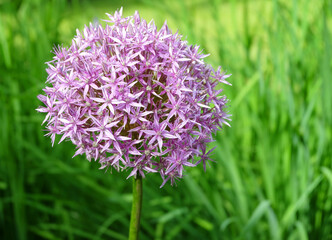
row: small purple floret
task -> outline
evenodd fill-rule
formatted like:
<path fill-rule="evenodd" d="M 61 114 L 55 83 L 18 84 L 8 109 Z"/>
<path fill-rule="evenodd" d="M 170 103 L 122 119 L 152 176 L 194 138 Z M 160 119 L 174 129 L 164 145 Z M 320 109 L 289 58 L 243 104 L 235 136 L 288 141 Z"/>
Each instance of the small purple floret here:
<path fill-rule="evenodd" d="M 203 163 L 204 170 L 212 150 L 207 150 L 207 143 L 214 141 L 212 135 L 225 124 L 229 126 L 230 116 L 225 110 L 227 101 L 226 96 L 221 96 L 220 84 L 229 84 L 225 79 L 231 75 L 225 75 L 220 68 L 216 71 L 202 59 L 206 57 L 199 50 L 199 46 L 190 46 L 178 33 L 172 34 L 165 22 L 159 32 L 153 21 L 149 23 L 141 19 L 137 11 L 132 17 L 122 18 L 122 8 L 112 16 L 108 14 L 109 20 L 104 21 L 114 24 L 104 26 L 91 24 L 81 32 L 77 31 L 77 35 L 69 48 L 61 47 L 54 48 L 54 59 L 47 63 L 48 85 L 44 90 L 45 94 L 37 97 L 46 105 L 36 110 L 47 114 L 44 121 L 53 146 L 56 135 L 61 135 L 60 142 L 68 138 L 78 147 L 74 156 L 85 153 L 88 160 L 99 160 L 102 169 L 113 167 L 118 170 L 129 169 L 129 177 L 139 174 L 143 176 L 149 172 L 159 172 L 163 180 L 162 187 L 168 180 L 175 184 L 175 179 L 182 178 L 185 167 L 193 167 Z"/>

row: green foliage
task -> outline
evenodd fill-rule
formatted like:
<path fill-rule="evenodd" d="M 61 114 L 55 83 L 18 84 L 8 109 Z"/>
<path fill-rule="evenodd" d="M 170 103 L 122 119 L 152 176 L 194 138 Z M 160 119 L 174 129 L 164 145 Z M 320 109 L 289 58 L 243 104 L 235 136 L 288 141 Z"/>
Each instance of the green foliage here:
<path fill-rule="evenodd" d="M 44 116 L 34 111 L 40 104 L 36 97 L 40 93 L 46 79 L 45 62 L 52 59 L 50 51 L 53 44 L 69 43 L 75 32 L 75 28 L 81 28 L 95 17 L 105 18 L 104 12 L 112 12 L 123 4 L 125 15 L 132 14 L 136 8 L 145 19 L 154 18 L 159 27 L 166 18 L 173 29 L 185 35 L 190 43 L 197 43 L 212 55 L 205 60 L 215 66 L 222 65 L 232 76 L 233 87 L 226 87 L 225 92 L 231 100 L 229 109 L 233 115 L 232 126 L 216 136 L 215 163 L 205 172 L 199 168 L 189 169 L 185 178 L 175 187 L 166 186 L 160 190 L 161 178 L 155 174 L 149 174 L 143 184 L 143 199 L 141 239 L 332 239 L 332 80 L 332 38 L 332 3 L 327 0 L 308 1 L 304 0 L 292 1 L 281 0 L 261 1 L 246 0 L 176 1 L 105 2 L 97 1 L 34 0 L 8 1 L 0 1 L 0 162 L 0 239 L 127 239 L 131 202 L 131 181 L 125 180 L 129 172 L 108 174 L 98 170 L 99 164 L 87 161 L 82 157 L 71 158 L 75 148 L 68 142 L 51 147 L 51 141 L 43 136 L 41 123 Z"/>

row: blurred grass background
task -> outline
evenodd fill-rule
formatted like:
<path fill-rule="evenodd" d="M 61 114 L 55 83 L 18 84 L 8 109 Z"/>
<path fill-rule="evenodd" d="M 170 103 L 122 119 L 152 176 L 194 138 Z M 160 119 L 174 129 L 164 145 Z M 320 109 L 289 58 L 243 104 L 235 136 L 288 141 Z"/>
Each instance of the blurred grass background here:
<path fill-rule="evenodd" d="M 202 168 L 188 169 L 187 175 L 176 187 L 166 186 L 160 190 L 161 178 L 156 174 L 149 174 L 144 181 L 144 194 L 141 239 L 302 239 L 332 239 L 332 40 L 332 2 L 327 0 L 308 1 L 304 0 L 227 0 L 161 1 L 143 0 L 139 1 L 33 0 L 0 0 L 0 239 L 127 239 L 131 202 L 131 181 L 125 179 L 129 172 L 108 174 L 98 170 L 99 163 L 90 163 L 82 157 L 71 158 L 74 152 L 74 146 L 68 142 L 52 147 L 50 139 L 44 137 L 41 124 L 44 116 L 34 111 L 40 104 L 36 96 L 41 93 L 46 79 L 45 62 L 52 59 L 50 51 L 55 43 L 69 45 L 76 30 L 95 19 L 106 19 L 105 12 L 112 13 L 124 5 L 124 16 L 132 15 L 136 9 L 148 21 L 153 18 L 160 28 L 166 18 L 174 32 L 178 29 L 191 44 L 199 44 L 209 56 L 206 61 L 216 67 L 221 64 L 231 75 L 232 87 L 225 87 L 225 92 L 231 100 L 229 108 L 233 115 L 232 128 L 226 128 L 216 136 L 217 148 L 213 157 L 216 161 L 205 173 Z"/>

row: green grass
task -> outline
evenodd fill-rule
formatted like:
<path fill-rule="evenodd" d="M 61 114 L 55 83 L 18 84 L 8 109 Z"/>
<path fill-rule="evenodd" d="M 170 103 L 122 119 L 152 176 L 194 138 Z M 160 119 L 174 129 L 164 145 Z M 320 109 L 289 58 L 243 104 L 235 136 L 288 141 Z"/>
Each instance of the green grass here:
<path fill-rule="evenodd" d="M 146 20 L 154 18 L 159 28 L 166 18 L 174 31 L 178 30 L 193 44 L 198 44 L 212 55 L 205 60 L 215 67 L 219 65 L 233 75 L 230 79 L 233 87 L 225 87 L 225 92 L 231 100 L 229 109 L 233 115 L 232 127 L 216 135 L 215 163 L 204 173 L 202 168 L 188 169 L 186 177 L 175 187 L 166 186 L 160 190 L 161 178 L 156 174 L 149 174 L 143 184 L 143 202 L 141 239 L 302 239 L 332 239 L 332 41 L 332 3 L 327 0 L 308 1 L 264 0 L 158 1 L 125 1 L 121 2 L 97 1 L 59 1 L 23 0 L 19 1 L 0 1 L 0 239 L 127 239 L 131 202 L 131 181 L 124 180 L 129 173 L 106 174 L 98 169 L 99 164 L 95 162 L 90 163 L 82 157 L 71 158 L 74 152 L 74 146 L 68 142 L 51 147 L 51 141 L 43 136 L 42 115 L 34 111 L 40 104 L 36 96 L 41 93 L 46 79 L 45 62 L 52 58 L 51 51 L 53 44 L 69 44 L 77 28 L 81 28 L 95 17 L 105 18 L 104 12 L 112 12 L 124 4 L 124 15 L 130 15 L 137 9 Z"/>

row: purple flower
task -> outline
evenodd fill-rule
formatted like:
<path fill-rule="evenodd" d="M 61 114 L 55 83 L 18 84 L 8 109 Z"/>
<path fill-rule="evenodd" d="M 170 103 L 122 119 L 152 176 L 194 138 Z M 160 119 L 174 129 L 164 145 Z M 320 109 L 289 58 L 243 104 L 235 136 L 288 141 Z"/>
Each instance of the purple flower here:
<path fill-rule="evenodd" d="M 216 71 L 204 62 L 205 55 L 201 53 L 198 46 L 191 46 L 177 34 L 172 34 L 166 23 L 158 31 L 153 21 L 149 23 L 141 19 L 137 11 L 132 17 L 123 18 L 121 9 L 113 15 L 107 14 L 110 20 L 104 21 L 114 24 L 104 26 L 91 24 L 81 32 L 77 31 L 77 36 L 73 39 L 70 47 L 55 47 L 53 60 L 47 63 L 48 85 L 44 90 L 45 94 L 37 97 L 46 105 L 36 110 L 47 114 L 44 121 L 53 145 L 56 135 L 61 135 L 60 142 L 66 139 L 72 141 L 77 147 L 76 155 L 86 154 L 88 160 L 95 159 L 101 163 L 101 169 L 114 168 L 118 170 L 129 169 L 129 177 L 152 172 L 159 172 L 163 180 L 162 187 L 169 179 L 172 185 L 176 179 L 183 177 L 183 173 L 187 167 L 193 167 L 202 164 L 205 169 L 211 150 L 207 150 L 207 144 L 213 141 L 212 135 L 225 124 L 229 126 L 230 114 L 225 110 L 228 99 L 221 92 L 220 85 L 229 84 L 225 79 L 231 75 L 225 75 L 219 67 Z"/>

